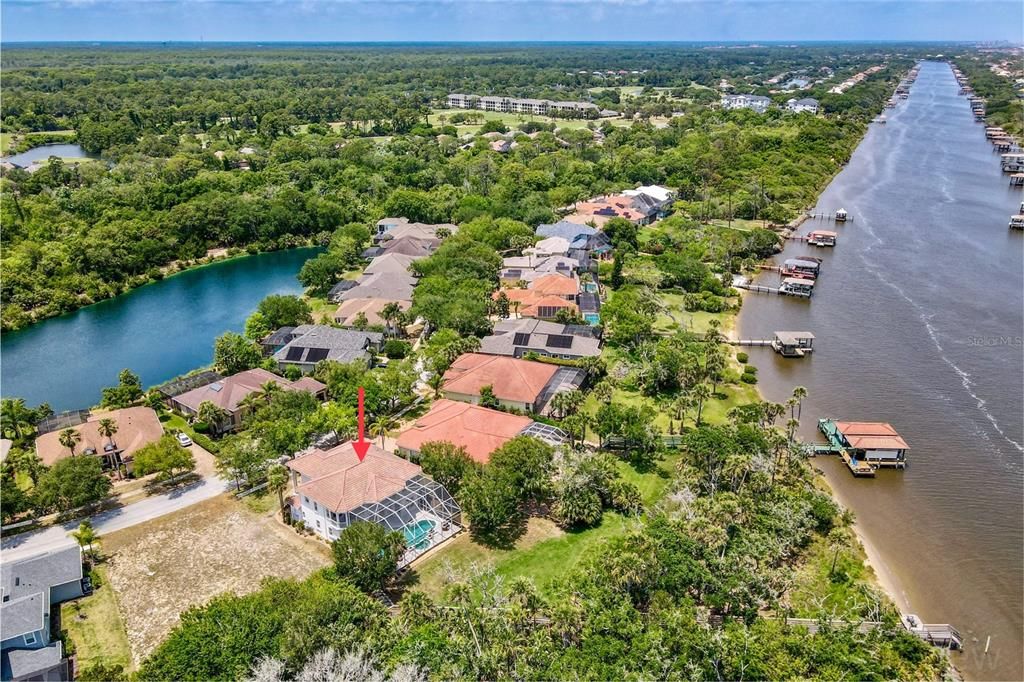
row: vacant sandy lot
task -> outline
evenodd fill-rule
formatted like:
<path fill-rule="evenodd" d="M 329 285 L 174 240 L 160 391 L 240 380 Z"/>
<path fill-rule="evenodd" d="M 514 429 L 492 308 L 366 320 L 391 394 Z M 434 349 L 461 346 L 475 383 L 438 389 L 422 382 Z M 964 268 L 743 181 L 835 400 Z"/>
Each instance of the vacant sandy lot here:
<path fill-rule="evenodd" d="M 136 665 L 161 642 L 177 623 L 181 612 L 224 592 L 242 594 L 256 590 L 265 577 L 301 578 L 328 564 L 330 556 L 326 545 L 299 535 L 267 515 L 257 515 L 229 496 L 224 495 L 152 521 L 104 536 L 103 548 L 111 557 L 108 566 L 109 581 L 116 590 L 134 661 Z"/>

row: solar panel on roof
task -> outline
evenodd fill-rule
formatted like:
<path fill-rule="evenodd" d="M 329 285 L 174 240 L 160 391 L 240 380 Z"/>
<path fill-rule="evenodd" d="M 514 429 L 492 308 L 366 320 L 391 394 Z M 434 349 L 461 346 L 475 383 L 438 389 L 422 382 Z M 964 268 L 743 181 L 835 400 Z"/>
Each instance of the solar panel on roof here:
<path fill-rule="evenodd" d="M 302 347 L 293 347 L 289 348 L 285 357 L 285 362 L 294 362 L 299 361 L 303 354 L 306 349 Z"/>
<path fill-rule="evenodd" d="M 573 341 L 573 337 L 569 335 L 558 335 L 552 334 L 547 336 L 547 345 L 554 348 L 571 348 Z"/>
<path fill-rule="evenodd" d="M 520 346 L 524 346 L 529 345 L 531 335 L 527 333 L 518 332 L 514 334 L 513 345 Z"/>
<path fill-rule="evenodd" d="M 306 362 L 318 362 L 327 358 L 330 349 L 322 348 L 310 348 L 306 358 Z"/>

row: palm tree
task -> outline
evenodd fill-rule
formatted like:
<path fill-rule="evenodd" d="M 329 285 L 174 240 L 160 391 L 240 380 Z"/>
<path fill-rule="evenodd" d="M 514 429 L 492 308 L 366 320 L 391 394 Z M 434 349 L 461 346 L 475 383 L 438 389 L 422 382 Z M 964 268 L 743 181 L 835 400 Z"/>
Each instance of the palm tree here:
<path fill-rule="evenodd" d="M 71 535 L 88 556 L 93 556 L 93 546 L 98 538 L 90 521 L 88 519 L 81 522 L 77 530 L 73 531 Z"/>
<path fill-rule="evenodd" d="M 704 403 L 707 399 L 711 397 L 711 389 L 707 384 L 701 383 L 694 387 L 692 391 L 693 396 L 696 403 L 696 411 L 695 426 L 699 427 L 701 423 L 702 414 Z"/>
<path fill-rule="evenodd" d="M 268 402 L 274 394 L 282 390 L 281 385 L 275 380 L 268 380 L 262 384 L 259 394 Z"/>
<path fill-rule="evenodd" d="M 6 461 L 14 470 L 23 473 L 29 477 L 34 485 L 38 483 L 39 478 L 45 469 L 42 460 L 34 450 L 18 449 L 16 448 L 11 450 Z"/>
<path fill-rule="evenodd" d="M 426 383 L 433 391 L 433 398 L 436 399 L 440 398 L 442 394 L 442 389 L 445 381 L 442 373 L 434 373 L 428 378 Z"/>
<path fill-rule="evenodd" d="M 796 386 L 793 390 L 793 397 L 797 402 L 797 420 L 801 420 L 802 410 L 802 400 L 808 396 L 808 390 L 802 386 Z"/>
<path fill-rule="evenodd" d="M 82 439 L 81 435 L 74 428 L 68 428 L 61 431 L 58 438 L 59 442 L 62 446 L 67 447 L 73 457 L 75 453 L 75 448 Z"/>
<path fill-rule="evenodd" d="M 386 434 L 396 426 L 395 420 L 390 417 L 385 415 L 381 415 L 372 422 L 369 427 L 369 431 L 372 438 L 380 437 L 381 441 L 381 448 L 384 448 Z"/>
<path fill-rule="evenodd" d="M 284 505 L 284 492 L 286 489 L 290 478 L 287 470 L 283 465 L 275 464 L 268 469 L 267 476 L 267 481 L 268 489 L 278 495 L 279 501 L 279 508 L 283 513 Z"/>
<path fill-rule="evenodd" d="M 108 456 L 111 465 L 117 468 L 118 477 L 122 479 L 121 470 L 121 463 L 115 460 L 113 436 L 118 432 L 118 427 L 115 421 L 110 418 L 102 418 L 97 422 L 99 435 L 107 438 L 108 442 L 111 446 L 111 450 Z"/>
<path fill-rule="evenodd" d="M 394 322 L 402 313 L 401 307 L 395 301 L 390 301 L 382 308 L 379 315 L 385 322 L 387 332 L 392 335 L 397 336 L 397 331 L 394 326 Z"/>
<path fill-rule="evenodd" d="M 24 399 L 3 399 L 0 403 L 0 423 L 2 423 L 2 430 L 5 435 L 13 435 L 16 439 L 20 439 L 30 433 L 34 428 L 34 413 L 26 405 Z"/>
<path fill-rule="evenodd" d="M 198 407 L 196 414 L 198 420 L 207 424 L 214 430 L 219 430 L 221 424 L 230 416 L 228 412 L 210 401 L 202 401 Z"/>

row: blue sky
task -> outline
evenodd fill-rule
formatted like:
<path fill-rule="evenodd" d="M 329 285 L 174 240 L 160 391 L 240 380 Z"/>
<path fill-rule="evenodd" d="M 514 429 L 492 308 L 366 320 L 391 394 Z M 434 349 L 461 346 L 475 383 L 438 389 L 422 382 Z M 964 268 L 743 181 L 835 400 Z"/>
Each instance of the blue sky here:
<path fill-rule="evenodd" d="M 765 41 L 818 40 L 1022 40 L 1024 29 L 1024 3 L 1019 0 L 728 0 L 304 0 L 2 0 L 0 37 L 6 41 L 120 40 L 292 41 L 593 40 Z"/>

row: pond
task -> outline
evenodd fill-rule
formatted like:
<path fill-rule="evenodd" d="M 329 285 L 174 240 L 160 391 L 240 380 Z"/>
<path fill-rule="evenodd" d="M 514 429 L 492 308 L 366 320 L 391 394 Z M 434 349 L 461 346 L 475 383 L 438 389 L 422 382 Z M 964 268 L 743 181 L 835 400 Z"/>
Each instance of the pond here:
<path fill-rule="evenodd" d="M 305 260 L 318 254 L 320 248 L 302 248 L 234 258 L 184 272 L 63 316 L 45 320 L 21 331 L 4 334 L 0 343 L 0 392 L 5 397 L 23 397 L 30 406 L 46 401 L 57 411 L 91 406 L 98 402 L 102 387 L 116 385 L 119 371 L 127 367 L 139 374 L 145 387 L 153 385 L 212 362 L 214 338 L 228 330 L 242 332 L 245 320 L 265 296 L 272 294 L 300 294 L 303 289 L 295 277 Z"/>
<path fill-rule="evenodd" d="M 34 162 L 45 162 L 49 157 L 54 156 L 67 159 L 74 158 L 99 158 L 94 155 L 88 153 L 78 144 L 62 144 L 49 144 L 38 146 L 21 153 L 4 157 L 5 160 L 22 167 L 27 166 Z"/>

